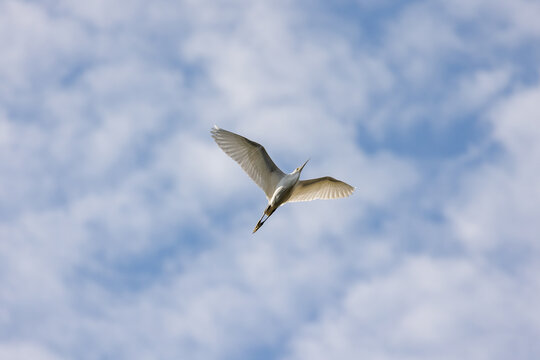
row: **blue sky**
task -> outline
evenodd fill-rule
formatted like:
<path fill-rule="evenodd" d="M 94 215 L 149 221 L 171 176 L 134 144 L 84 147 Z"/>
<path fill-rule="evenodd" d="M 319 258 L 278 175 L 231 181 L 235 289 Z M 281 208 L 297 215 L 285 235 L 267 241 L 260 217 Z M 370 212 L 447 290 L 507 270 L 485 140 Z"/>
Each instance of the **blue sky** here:
<path fill-rule="evenodd" d="M 540 45 L 540 3 L 528 0 L 340 1 L 104 1 L 4 1 L 0 1 L 0 340 L 0 358 L 42 360 L 83 359 L 537 359 L 540 355 L 540 187 Z M 311 157 L 303 178 L 331 175 L 358 187 L 352 198 L 289 204 L 279 209 L 254 236 L 250 232 L 267 204 L 263 192 L 214 143 L 208 130 L 215 124 L 263 144 L 278 165 L 287 173 Z"/>

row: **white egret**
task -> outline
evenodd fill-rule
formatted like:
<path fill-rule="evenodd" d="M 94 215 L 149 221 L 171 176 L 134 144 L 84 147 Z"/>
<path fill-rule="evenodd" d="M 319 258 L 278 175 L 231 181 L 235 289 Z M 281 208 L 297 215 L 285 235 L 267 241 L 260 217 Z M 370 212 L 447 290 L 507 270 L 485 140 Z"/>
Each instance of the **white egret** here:
<path fill-rule="evenodd" d="M 263 146 L 244 137 L 215 126 L 211 131 L 212 136 L 221 149 L 241 166 L 252 179 L 265 193 L 268 200 L 268 205 L 253 231 L 254 234 L 274 212 L 280 206 L 288 202 L 309 201 L 317 199 L 332 199 L 350 196 L 354 192 L 354 187 L 329 176 L 306 180 L 299 180 L 301 172 L 309 160 L 289 174 L 283 173 L 271 159 Z M 266 219 L 262 220 L 266 214 Z"/>

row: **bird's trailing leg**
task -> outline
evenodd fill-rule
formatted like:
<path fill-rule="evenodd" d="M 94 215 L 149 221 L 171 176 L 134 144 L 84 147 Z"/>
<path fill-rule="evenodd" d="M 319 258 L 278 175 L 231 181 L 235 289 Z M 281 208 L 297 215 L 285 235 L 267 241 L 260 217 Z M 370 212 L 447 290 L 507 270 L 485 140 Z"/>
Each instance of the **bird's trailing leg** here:
<path fill-rule="evenodd" d="M 271 206 L 269 205 L 265 210 L 263 213 L 263 214 L 255 227 L 253 231 L 254 234 L 265 222 L 272 214 L 275 210 L 276 209 L 271 210 Z M 263 221 L 263 219 L 266 214 L 266 217 Z"/>
<path fill-rule="evenodd" d="M 263 218 L 265 215 L 264 213 L 261 218 L 256 225 L 253 231 L 254 234 L 264 223 L 268 218 L 268 215 L 264 220 L 263 222 Z"/>

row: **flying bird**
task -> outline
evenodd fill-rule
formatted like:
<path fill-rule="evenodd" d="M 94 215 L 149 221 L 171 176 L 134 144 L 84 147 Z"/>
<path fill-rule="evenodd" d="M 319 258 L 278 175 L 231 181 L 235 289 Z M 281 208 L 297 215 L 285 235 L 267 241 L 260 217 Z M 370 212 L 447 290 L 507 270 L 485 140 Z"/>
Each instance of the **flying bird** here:
<path fill-rule="evenodd" d="M 274 163 L 263 146 L 242 136 L 220 128 L 214 124 L 211 134 L 218 146 L 229 156 L 238 163 L 257 185 L 262 188 L 268 200 L 268 205 L 253 231 L 254 234 L 274 212 L 280 206 L 288 202 L 310 201 L 317 199 L 331 199 L 347 197 L 353 193 L 355 187 L 329 176 L 306 180 L 299 180 L 301 172 L 309 160 L 289 174 L 282 172 Z"/>

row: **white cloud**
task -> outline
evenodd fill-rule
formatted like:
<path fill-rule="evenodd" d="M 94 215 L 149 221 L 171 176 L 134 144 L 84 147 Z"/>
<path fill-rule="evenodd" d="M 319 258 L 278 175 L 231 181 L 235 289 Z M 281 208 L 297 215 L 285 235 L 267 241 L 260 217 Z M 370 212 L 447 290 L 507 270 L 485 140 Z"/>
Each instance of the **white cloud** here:
<path fill-rule="evenodd" d="M 429 259 L 422 257 L 409 257 L 389 273 L 358 281 L 350 286 L 339 305 L 328 308 L 321 318 L 306 326 L 292 341 L 287 359 L 321 359 L 336 358 L 349 359 L 365 357 L 384 359 L 418 358 L 467 359 L 504 359 L 514 356 L 524 359 L 533 358 L 538 349 L 535 340 L 540 330 L 538 322 L 538 306 L 534 300 L 539 294 L 538 282 L 516 282 L 505 274 L 481 263 L 472 263 L 469 259 L 457 260 Z M 529 329 L 524 333 L 519 330 Z"/>
<path fill-rule="evenodd" d="M 14 1 L 5 1 L 0 4 L 0 48 L 2 48 L 2 56 L 0 60 L 0 97 L 17 105 L 35 107 L 40 99 L 37 95 L 45 92 L 63 77 L 68 75 L 69 69 L 88 55 L 85 44 L 87 40 L 86 34 L 75 22 L 68 19 L 51 17 L 44 8 L 32 2 Z"/>
<path fill-rule="evenodd" d="M 389 25 L 386 36 L 386 52 L 385 56 L 390 62 L 398 64 L 398 69 L 402 70 L 402 75 L 409 80 L 410 86 L 421 85 L 432 80 L 436 72 L 440 71 L 440 61 L 454 53 L 461 53 L 466 43 L 466 39 L 461 38 L 457 33 L 453 23 L 447 19 L 444 15 L 439 13 L 427 3 L 420 2 L 405 9 L 395 22 Z"/>
<path fill-rule="evenodd" d="M 31 343 L 15 342 L 16 343 L 4 344 L 0 344 L 0 355 L 3 359 L 20 360 L 26 360 L 30 359 L 41 360 L 57 360 L 62 359 L 46 349 Z"/>
<path fill-rule="evenodd" d="M 457 92 L 457 104 L 452 104 L 455 108 L 460 106 L 469 107 L 469 112 L 471 107 L 476 108 L 488 105 L 491 102 L 506 89 L 511 80 L 512 72 L 510 69 L 501 68 L 494 70 L 482 70 L 478 71 L 473 74 L 469 74 L 461 80 Z"/>
<path fill-rule="evenodd" d="M 538 251 L 533 242 L 537 230 L 536 159 L 538 134 L 536 127 L 538 90 L 521 88 L 516 82 L 518 67 L 499 59 L 500 43 L 478 44 L 478 36 L 468 38 L 457 29 L 455 21 L 472 18 L 484 24 L 474 8 L 441 14 L 441 6 L 420 2 L 383 16 L 372 40 L 336 30 L 318 7 L 303 8 L 288 2 L 117 2 L 92 4 L 4 1 L 1 24 L 13 35 L 0 35 L 0 48 L 6 55 L 0 63 L 0 149 L 0 286 L 0 358 L 165 358 L 216 359 L 249 357 L 258 351 L 295 358 L 417 357 L 508 357 L 516 343 L 530 347 L 522 353 L 524 359 L 540 352 L 533 341 L 539 334 L 537 267 L 530 258 Z M 208 130 L 214 123 L 262 143 L 284 170 L 290 170 L 311 156 L 305 177 L 332 175 L 358 186 L 355 196 L 346 200 L 285 205 L 254 237 L 250 232 L 265 204 L 264 194 L 211 140 Z M 440 161 L 434 169 L 390 149 L 362 150 L 358 143 L 358 126 L 381 136 L 414 124 L 441 121 L 440 114 L 447 120 L 463 114 L 492 123 L 494 131 L 485 135 L 470 153 Z M 511 257 L 507 268 L 489 252 L 516 245 L 519 251 L 533 250 L 519 267 Z M 481 63 L 452 73 L 446 70 L 455 51 Z M 516 25 L 512 35 L 524 41 L 535 36 L 535 25 Z M 503 157 L 493 159 L 482 152 L 495 139 L 504 149 Z M 534 12 L 535 6 L 519 1 L 508 17 L 514 23 L 525 9 Z M 474 58 L 476 44 L 490 50 Z M 481 164 L 474 168 L 462 165 L 471 159 Z M 381 9 L 365 3 L 361 11 Z M 492 10 L 503 17 L 499 3 Z"/>
<path fill-rule="evenodd" d="M 484 20 L 476 25 L 482 30 L 486 42 L 491 43 L 500 44 L 511 47 L 540 36 L 540 26 L 536 20 L 540 13 L 540 7 L 537 3 L 525 0 L 509 1 L 499 1 L 495 2 L 483 0 L 475 0 L 471 1 L 461 0 L 456 0 L 452 1 L 440 1 L 445 11 L 461 20 L 469 22 L 480 19 Z"/>
<path fill-rule="evenodd" d="M 540 214 L 540 194 L 537 184 L 540 173 L 540 168 L 536 160 L 540 154 L 540 148 L 538 141 L 540 133 L 535 125 L 540 114 L 540 87 L 520 90 L 496 104 L 490 112 L 490 120 L 493 127 L 494 142 L 503 147 L 504 152 L 496 162 L 486 164 L 470 172 L 463 180 L 463 193 L 453 202 L 448 211 L 465 246 L 475 249 L 490 250 L 503 246 L 538 250 L 537 235 L 540 230 L 537 219 Z"/>

